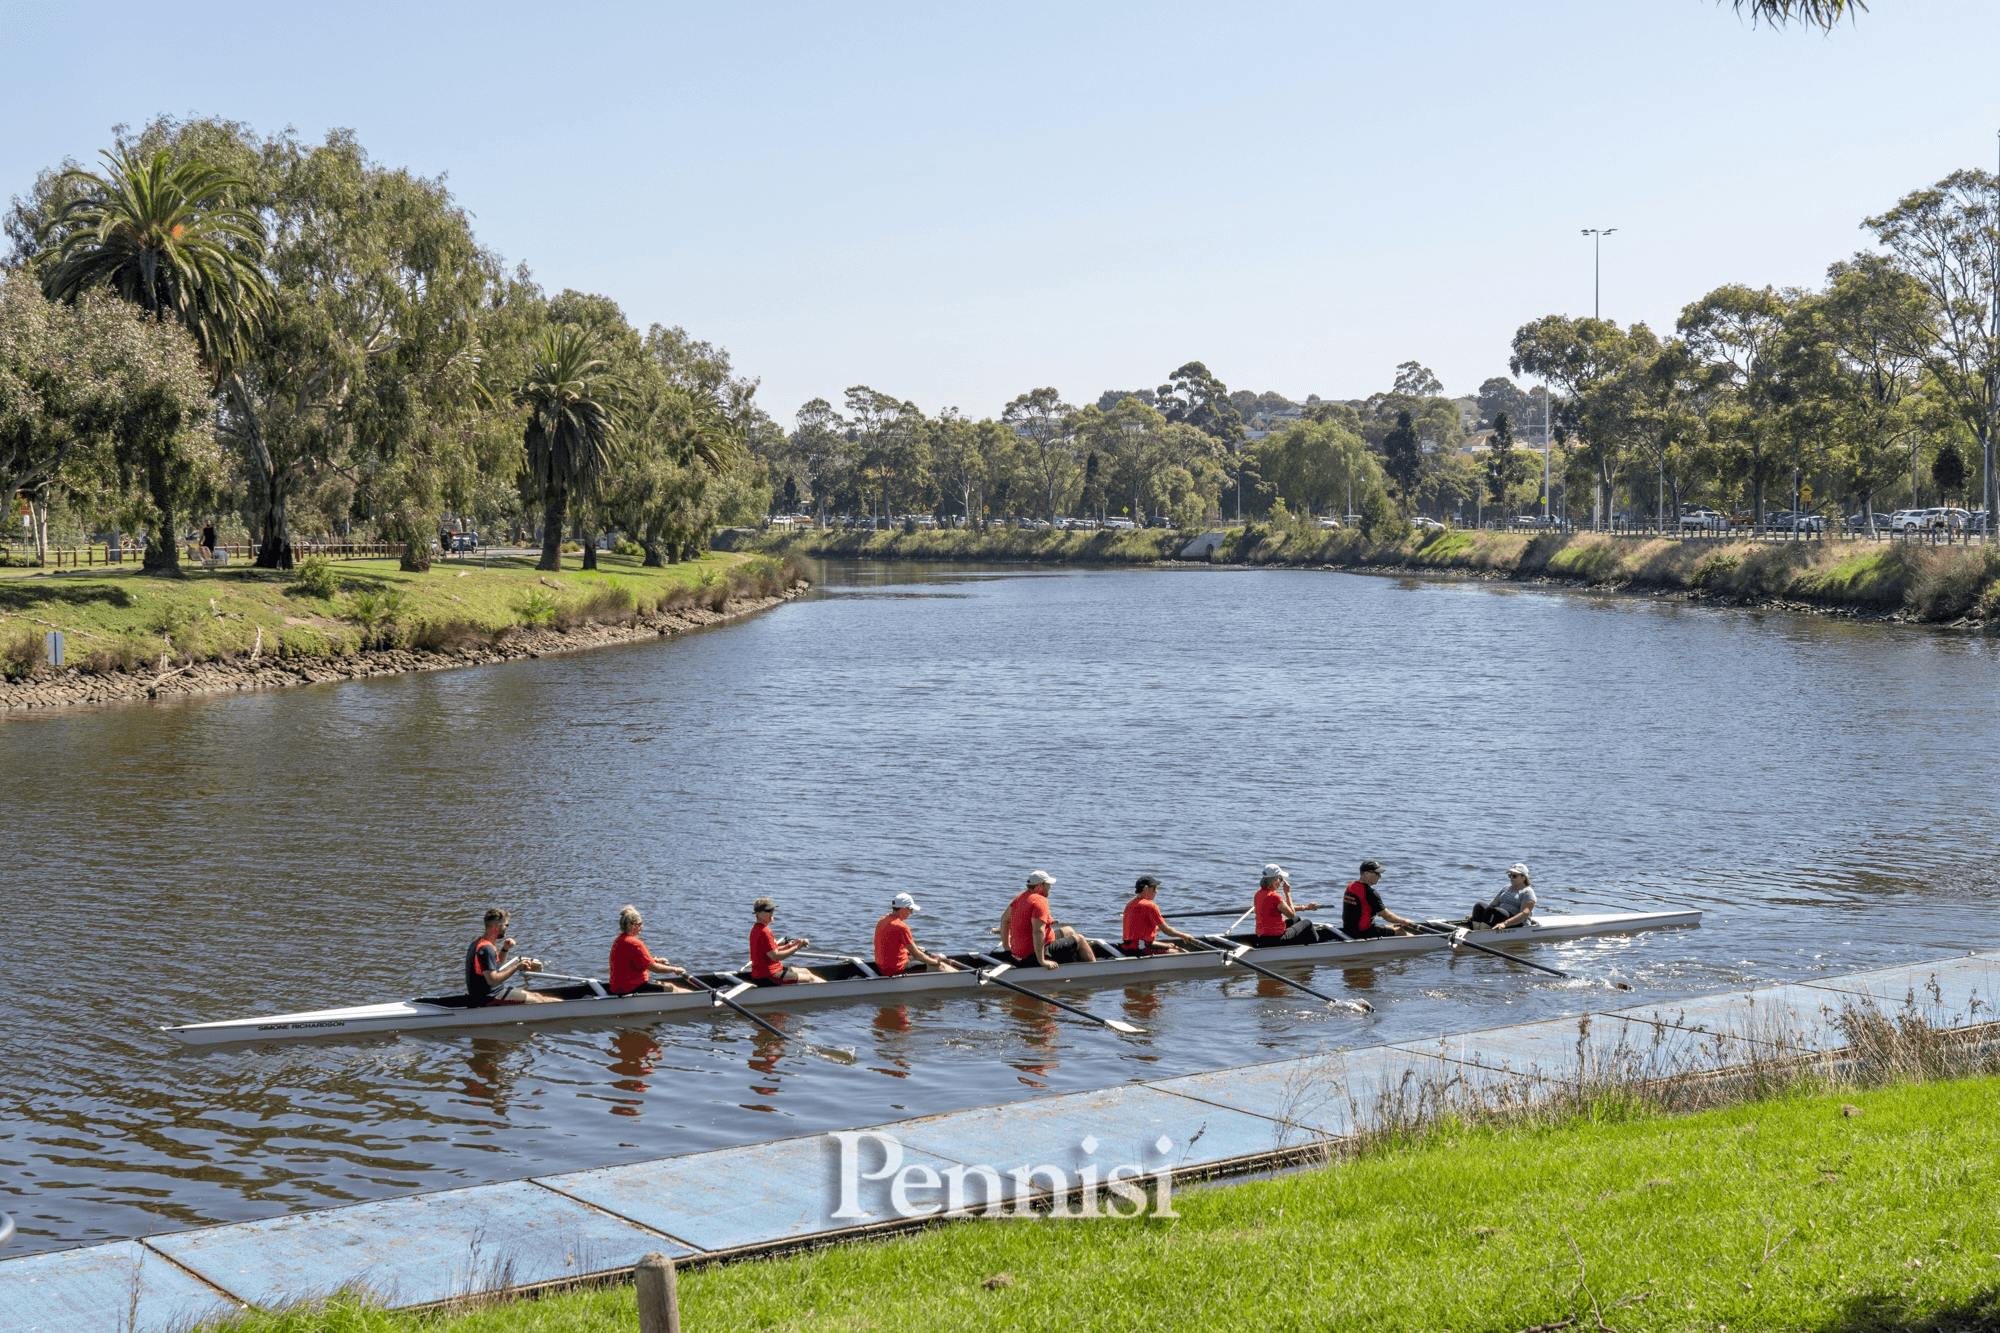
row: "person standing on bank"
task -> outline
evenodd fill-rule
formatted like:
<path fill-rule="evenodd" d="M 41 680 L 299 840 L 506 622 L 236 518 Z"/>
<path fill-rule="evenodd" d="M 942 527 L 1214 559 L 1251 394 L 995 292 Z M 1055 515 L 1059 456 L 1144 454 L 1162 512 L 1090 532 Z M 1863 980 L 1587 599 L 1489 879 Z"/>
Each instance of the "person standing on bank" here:
<path fill-rule="evenodd" d="M 779 941 L 775 936 L 771 925 L 777 909 L 773 899 L 761 896 L 753 904 L 754 923 L 750 936 L 751 982 L 759 986 L 808 983 L 821 983 L 825 980 L 801 967 L 787 965 L 785 960 L 811 942 L 803 937 Z"/>
<path fill-rule="evenodd" d="M 1167 924 L 1155 900 L 1160 886 L 1156 877 L 1148 875 L 1139 878 L 1135 885 L 1135 895 L 1123 909 L 1121 950 L 1127 954 L 1150 955 L 1180 952 L 1178 946 L 1156 944 L 1157 937 L 1161 932 L 1192 945 L 1194 937 Z"/>
<path fill-rule="evenodd" d="M 877 921 L 874 937 L 874 958 L 877 971 L 886 977 L 926 971 L 945 972 L 961 970 L 946 958 L 928 953 L 917 944 L 907 922 L 912 915 L 922 910 L 909 893 L 898 893 L 893 897 L 891 910 Z"/>
<path fill-rule="evenodd" d="M 1262 870 L 1259 887 L 1253 900 L 1256 916 L 1256 943 L 1258 947 L 1314 943 L 1318 941 L 1318 928 L 1301 914 L 1305 911 L 1317 910 L 1321 905 L 1312 901 L 1299 906 L 1291 900 L 1291 887 L 1283 867 L 1275 863 L 1267 863 Z"/>
<path fill-rule="evenodd" d="M 1508 884 L 1487 904 L 1474 904 L 1464 924 L 1471 926 L 1482 926 L 1495 930 L 1514 928 L 1528 924 L 1536 904 L 1536 895 L 1531 885 L 1528 866 L 1518 861 L 1508 869 Z"/>
<path fill-rule="evenodd" d="M 1349 885 L 1343 899 L 1343 932 L 1354 939 L 1377 938 L 1414 933 L 1416 923 L 1387 910 L 1375 887 L 1381 878 L 1382 868 L 1379 862 L 1371 859 L 1362 862 L 1359 869 L 1359 878 Z"/>
<path fill-rule="evenodd" d="M 1056 881 L 1047 871 L 1037 870 L 1029 874 L 1025 889 L 1012 900 L 1001 918 L 999 932 L 1016 966 L 1035 965 L 1052 970 L 1062 962 L 1095 962 L 1094 949 L 1072 927 L 1056 925 L 1046 895 Z"/>
<path fill-rule="evenodd" d="M 542 964 L 537 960 L 524 956 L 506 960 L 516 941 L 505 934 L 510 915 L 502 909 L 490 908 L 484 914 L 484 932 L 467 947 L 464 964 L 465 989 L 474 1006 L 554 1002 L 556 997 L 529 991 L 525 984 L 525 973 L 539 971 Z"/>
<path fill-rule="evenodd" d="M 614 995 L 689 991 L 693 988 L 669 982 L 655 982 L 650 978 L 656 973 L 665 976 L 687 976 L 686 969 L 653 956 L 638 935 L 644 924 L 642 915 L 635 906 L 628 905 L 621 909 L 618 918 L 619 934 L 611 946 L 609 958 L 609 973 L 605 988 Z"/>

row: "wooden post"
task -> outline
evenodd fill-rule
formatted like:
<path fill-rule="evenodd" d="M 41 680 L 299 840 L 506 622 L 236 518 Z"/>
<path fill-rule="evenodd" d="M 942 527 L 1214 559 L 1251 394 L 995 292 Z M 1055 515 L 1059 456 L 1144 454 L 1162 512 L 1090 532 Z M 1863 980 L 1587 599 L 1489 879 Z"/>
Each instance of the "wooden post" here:
<path fill-rule="evenodd" d="M 675 1270 L 671 1257 L 661 1252 L 650 1252 L 642 1256 L 635 1269 L 636 1300 L 641 1333 L 681 1333 Z"/>

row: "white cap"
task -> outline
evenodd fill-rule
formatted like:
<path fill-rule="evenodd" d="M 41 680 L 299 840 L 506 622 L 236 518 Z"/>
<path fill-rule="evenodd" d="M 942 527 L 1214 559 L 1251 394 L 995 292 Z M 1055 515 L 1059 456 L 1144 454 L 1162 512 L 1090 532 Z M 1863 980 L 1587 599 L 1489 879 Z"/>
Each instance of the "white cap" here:
<path fill-rule="evenodd" d="M 896 894 L 892 901 L 892 909 L 908 908 L 914 912 L 922 910 L 908 892 Z"/>
<path fill-rule="evenodd" d="M 1266 863 L 1262 869 L 1262 879 L 1266 880 L 1275 879 L 1286 879 L 1286 873 L 1281 865 L 1274 863 Z"/>
<path fill-rule="evenodd" d="M 1525 863 L 1517 862 L 1509 867 L 1508 872 L 1510 875 L 1517 874 L 1525 878 L 1530 878 L 1529 869 Z"/>
<path fill-rule="evenodd" d="M 1032 870 L 1027 877 L 1027 884 L 1031 886 L 1038 885 L 1053 885 L 1057 882 L 1055 878 L 1044 870 Z"/>

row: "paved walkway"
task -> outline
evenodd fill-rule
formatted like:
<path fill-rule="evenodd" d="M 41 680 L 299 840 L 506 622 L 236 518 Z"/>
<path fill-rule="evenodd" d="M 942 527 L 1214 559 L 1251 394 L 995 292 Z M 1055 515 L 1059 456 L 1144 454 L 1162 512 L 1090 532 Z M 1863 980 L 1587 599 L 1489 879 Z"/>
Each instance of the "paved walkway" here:
<path fill-rule="evenodd" d="M 854 1137 L 843 1212 L 842 1147 L 834 1135 L 820 1135 L 146 1237 L 0 1261 L 0 1333 L 167 1333 L 250 1306 L 273 1307 L 361 1285 L 394 1306 L 424 1305 L 483 1290 L 559 1283 L 629 1268 L 648 1250 L 695 1258 L 757 1254 L 905 1225 L 889 1198 L 894 1178 L 931 1184 L 930 1196 L 908 1190 L 906 1199 L 935 1198 L 954 1173 L 978 1202 L 983 1164 L 1009 1186 L 1031 1167 L 1028 1189 L 1049 1193 L 1050 1173 L 1123 1165 L 1182 1178 L 1257 1170 L 1312 1142 L 1354 1134 L 1435 1096 L 1518 1102 L 1549 1096 L 1584 1073 L 1645 1077 L 1735 1067 L 1768 1055 L 1844 1046 L 1837 1019 L 1844 1008 L 1871 1003 L 1888 1014 L 1910 1007 L 1936 1027 L 1968 1027 L 2000 1018 L 2000 952 L 1297 1059 L 902 1121 Z M 880 1170 L 887 1150 L 877 1134 L 895 1138 L 905 1170 L 895 1178 Z"/>

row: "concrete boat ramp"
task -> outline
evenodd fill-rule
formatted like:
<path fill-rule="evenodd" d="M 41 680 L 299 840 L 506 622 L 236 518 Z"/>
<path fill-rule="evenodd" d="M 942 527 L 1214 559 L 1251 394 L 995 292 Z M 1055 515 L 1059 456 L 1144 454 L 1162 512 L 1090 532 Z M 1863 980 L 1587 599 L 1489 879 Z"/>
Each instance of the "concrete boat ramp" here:
<path fill-rule="evenodd" d="M 1270 1169 L 1448 1098 L 1458 1104 L 1526 1104 L 1558 1095 L 1581 1077 L 1648 1078 L 1739 1069 L 1769 1057 L 1836 1052 L 1847 1045 L 1839 1019 L 1853 1009 L 1918 1015 L 1935 1028 L 1981 1027 L 2000 1019 L 2000 952 L 1346 1051 L 901 1121 L 863 1131 L 818 1135 L 184 1231 L 0 1261 L 0 1333 L 173 1333 L 253 1307 L 271 1309 L 357 1287 L 396 1307 L 427 1306 L 491 1290 L 547 1290 L 625 1271 L 653 1249 L 695 1262 L 744 1257 L 918 1226 L 954 1201 L 979 1207 L 996 1187 L 1008 1204 L 1091 1208 L 1102 1184 L 1122 1171 L 1127 1182 L 1170 1172 L 1173 1183 Z"/>

